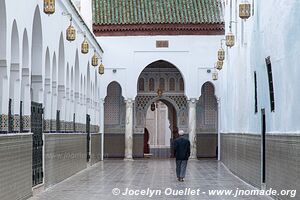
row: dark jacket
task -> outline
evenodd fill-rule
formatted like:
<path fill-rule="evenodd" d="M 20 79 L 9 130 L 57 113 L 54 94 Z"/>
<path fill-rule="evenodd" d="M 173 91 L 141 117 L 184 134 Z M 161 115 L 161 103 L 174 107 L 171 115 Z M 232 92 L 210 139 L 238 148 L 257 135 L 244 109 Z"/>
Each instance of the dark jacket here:
<path fill-rule="evenodd" d="M 188 160 L 188 159 L 190 155 L 190 141 L 183 136 L 181 136 L 174 140 L 174 154 L 176 158 L 176 160 Z"/>

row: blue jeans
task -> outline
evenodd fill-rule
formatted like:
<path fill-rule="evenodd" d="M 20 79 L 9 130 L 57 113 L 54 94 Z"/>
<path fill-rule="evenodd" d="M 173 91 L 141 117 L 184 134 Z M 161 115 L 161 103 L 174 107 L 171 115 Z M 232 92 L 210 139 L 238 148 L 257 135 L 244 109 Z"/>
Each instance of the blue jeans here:
<path fill-rule="evenodd" d="M 187 160 L 176 160 L 176 170 L 177 178 L 184 178 L 186 173 L 187 164 Z"/>

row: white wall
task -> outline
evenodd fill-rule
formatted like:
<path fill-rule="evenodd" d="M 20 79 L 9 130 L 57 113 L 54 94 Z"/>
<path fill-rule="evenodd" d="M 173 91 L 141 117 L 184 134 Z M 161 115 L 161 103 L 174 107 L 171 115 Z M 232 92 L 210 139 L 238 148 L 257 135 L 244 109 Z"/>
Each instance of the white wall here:
<path fill-rule="evenodd" d="M 137 91 L 137 80 L 143 69 L 153 62 L 159 60 L 165 60 L 175 65 L 182 74 L 185 81 L 185 93 L 188 98 L 199 98 L 201 91 L 201 87 L 205 81 L 211 81 L 211 75 L 206 72 L 208 68 L 213 68 L 216 60 L 216 53 L 220 45 L 220 40 L 223 36 L 133 36 L 121 37 L 98 37 L 98 40 L 104 50 L 105 54 L 103 62 L 106 68 L 105 71 L 105 75 L 101 79 L 101 98 L 105 98 L 107 85 L 112 81 L 118 81 L 122 87 L 124 93 L 123 94 L 125 98 L 135 98 Z M 169 40 L 169 48 L 156 48 L 156 40 Z M 113 69 L 117 69 L 117 74 L 112 72 Z"/>
<path fill-rule="evenodd" d="M 83 38 L 83 34 L 77 32 L 77 37 L 75 41 L 69 43 L 65 38 L 66 30 L 70 23 L 69 21 L 70 17 L 61 15 L 64 12 L 70 12 L 73 16 L 73 25 L 78 32 L 86 31 L 85 26 L 81 20 L 73 10 L 69 1 L 56 1 L 56 12 L 51 15 L 46 15 L 43 11 L 43 1 L 37 0 L 29 1 L 1 0 L 5 2 L 6 16 L 6 54 L 5 58 L 6 62 L 6 66 L 1 66 L 1 71 L 6 68 L 8 81 L 0 82 L 2 87 L 7 88 L 5 85 L 9 83 L 10 76 L 11 56 L 11 39 L 13 22 L 15 19 L 18 31 L 20 55 L 19 61 L 20 67 L 19 78 L 21 83 L 22 79 L 22 56 L 24 52 L 22 51 L 23 47 L 23 33 L 26 28 L 28 38 L 29 50 L 28 54 L 29 62 L 29 74 L 31 74 L 31 52 L 33 21 L 35 9 L 38 8 L 40 12 L 42 29 L 42 49 L 37 50 L 42 52 L 42 64 L 41 68 L 43 80 L 42 84 L 44 88 L 45 76 L 45 72 L 46 50 L 48 47 L 50 56 L 50 77 L 52 77 L 53 55 L 56 54 L 56 61 L 58 65 L 59 43 L 61 32 L 63 35 L 64 40 L 65 62 L 65 66 L 61 66 L 57 65 L 57 68 L 64 68 L 65 73 L 64 80 L 64 85 L 67 86 L 67 63 L 69 66 L 69 77 L 71 77 L 71 68 L 75 72 L 75 63 L 76 51 L 78 51 L 79 59 L 79 77 L 74 77 L 74 84 L 80 81 L 80 74 L 87 79 L 87 67 L 93 54 L 93 49 L 87 55 L 81 54 L 80 49 Z M 99 80 L 94 79 L 100 79 L 99 75 L 95 76 L 95 72 L 97 75 L 97 68 L 90 67 L 90 83 L 86 84 L 87 85 L 92 83 L 95 87 L 97 92 L 93 95 L 93 105 L 98 104 L 99 100 Z M 8 90 L 2 90 L 1 98 L 2 98 L 1 113 L 7 114 L 8 100 Z M 97 42 L 87 33 L 87 37 L 91 48 L 95 48 L 100 56 L 103 56 L 97 45 Z M 85 112 L 86 108 L 80 108 Z M 69 89 L 74 88 L 73 84 Z M 41 95 L 42 99 L 46 95 Z M 91 119 L 96 120 L 96 116 Z M 58 79 L 59 74 L 55 75 Z M 21 90 L 17 93 L 21 94 Z M 45 88 L 42 89 L 45 93 Z M 30 96 L 25 97 L 30 99 Z M 52 85 L 52 80 L 50 82 Z"/>
<path fill-rule="evenodd" d="M 300 53 L 300 2 L 296 0 L 277 1 L 267 0 L 262 1 L 256 0 L 250 1 L 254 6 L 254 15 L 246 21 L 242 21 L 235 13 L 235 0 L 232 0 L 232 19 L 230 20 L 230 1 L 227 1 L 226 8 L 226 30 L 229 30 L 229 22 L 232 20 L 238 22 L 233 24 L 233 32 L 236 36 L 236 45 L 232 48 L 227 50 L 226 64 L 221 74 L 222 99 L 221 104 L 221 120 L 221 131 L 225 133 L 235 132 L 240 133 L 261 133 L 261 119 L 260 108 L 266 108 L 267 126 L 267 132 L 272 133 L 299 133 L 300 127 L 299 119 L 300 117 L 300 91 L 297 86 L 300 86 L 300 80 L 298 76 L 300 69 L 298 65 Z M 271 112 L 270 107 L 268 79 L 265 58 L 271 56 L 275 97 L 275 112 Z M 254 114 L 254 71 L 256 71 L 258 80 L 258 113 Z M 242 2 L 238 0 L 237 3 Z"/>

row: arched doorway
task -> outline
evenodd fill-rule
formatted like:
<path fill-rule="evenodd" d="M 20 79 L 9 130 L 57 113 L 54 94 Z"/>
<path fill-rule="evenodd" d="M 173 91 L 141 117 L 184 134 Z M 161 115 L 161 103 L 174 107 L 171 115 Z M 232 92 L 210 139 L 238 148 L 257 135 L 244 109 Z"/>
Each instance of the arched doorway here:
<path fill-rule="evenodd" d="M 144 144 L 144 149 L 148 148 L 148 152 L 144 152 L 144 157 L 161 158 L 168 158 L 173 157 L 173 148 L 172 141 L 178 137 L 177 117 L 177 113 L 175 107 L 167 100 L 163 98 L 156 98 L 151 101 L 152 102 L 148 108 L 146 114 L 144 140 L 147 136 L 148 140 Z"/>
<path fill-rule="evenodd" d="M 145 145 L 149 144 L 149 153 L 145 155 L 157 158 L 168 158 L 173 155 L 172 146 L 173 141 L 176 137 L 180 128 L 187 133 L 188 129 L 188 111 L 187 100 L 184 93 L 184 80 L 179 70 L 172 64 L 166 61 L 159 60 L 148 65 L 142 72 L 139 77 L 137 84 L 137 96 L 135 100 L 134 132 L 134 140 L 133 157 L 144 157 Z M 149 137 L 149 139 L 146 143 L 145 137 Z M 144 135 L 147 128 L 148 134 Z M 156 122 L 151 124 L 151 120 Z M 143 138 L 143 142 L 139 141 Z M 156 119 L 160 117 L 162 119 Z M 158 126 L 159 122 L 161 125 Z"/>
<path fill-rule="evenodd" d="M 104 138 L 105 136 L 104 143 L 104 158 L 123 158 L 125 154 L 125 103 L 124 98 L 122 95 L 122 88 L 118 82 L 114 81 L 108 85 L 107 90 L 107 95 L 104 101 Z"/>
<path fill-rule="evenodd" d="M 196 119 L 197 123 L 196 127 L 197 137 L 197 157 L 206 158 L 217 158 L 218 132 L 218 108 L 217 99 L 215 95 L 215 90 L 214 86 L 211 82 L 207 82 L 202 85 L 201 91 L 201 95 L 197 104 L 196 111 Z"/>

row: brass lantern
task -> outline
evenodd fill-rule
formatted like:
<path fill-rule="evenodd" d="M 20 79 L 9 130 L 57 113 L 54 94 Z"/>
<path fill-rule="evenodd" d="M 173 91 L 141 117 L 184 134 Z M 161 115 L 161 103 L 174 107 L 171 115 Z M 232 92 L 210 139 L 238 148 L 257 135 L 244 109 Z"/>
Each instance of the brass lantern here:
<path fill-rule="evenodd" d="M 225 52 L 223 48 L 220 48 L 218 51 L 218 60 L 220 61 L 224 61 L 225 57 Z"/>
<path fill-rule="evenodd" d="M 163 90 L 159 88 L 157 91 L 158 98 L 159 96 L 160 98 L 163 94 Z"/>
<path fill-rule="evenodd" d="M 221 70 L 223 66 L 223 61 L 218 60 L 216 64 L 216 69 Z"/>
<path fill-rule="evenodd" d="M 96 52 L 94 52 L 94 54 L 92 58 L 92 66 L 96 67 L 97 65 L 98 67 L 98 58 L 96 54 Z"/>
<path fill-rule="evenodd" d="M 235 44 L 235 37 L 232 32 L 229 32 L 226 36 L 226 46 L 230 47 L 230 48 L 234 46 Z"/>
<path fill-rule="evenodd" d="M 213 72 L 212 75 L 212 80 L 216 81 L 217 79 L 218 81 L 218 73 L 217 72 Z"/>
<path fill-rule="evenodd" d="M 151 111 L 155 111 L 155 107 L 156 108 L 154 101 L 151 105 Z"/>
<path fill-rule="evenodd" d="M 71 18 L 69 27 L 67 28 L 66 33 L 66 39 L 69 41 L 74 41 L 76 38 L 76 31 L 74 27 L 72 25 L 72 18 Z"/>
<path fill-rule="evenodd" d="M 102 61 L 100 65 L 99 64 L 98 73 L 101 75 L 105 74 L 104 73 L 104 64 L 103 66 Z"/>
<path fill-rule="evenodd" d="M 251 15 L 251 4 L 248 2 L 244 2 L 240 4 L 239 7 L 239 17 L 242 19 L 248 19 Z"/>
<path fill-rule="evenodd" d="M 55 11 L 55 0 L 44 0 L 44 13 L 49 15 L 54 13 Z"/>
<path fill-rule="evenodd" d="M 89 44 L 86 38 L 86 36 L 84 36 L 84 40 L 81 45 L 81 51 L 83 54 L 87 54 L 89 51 Z"/>

